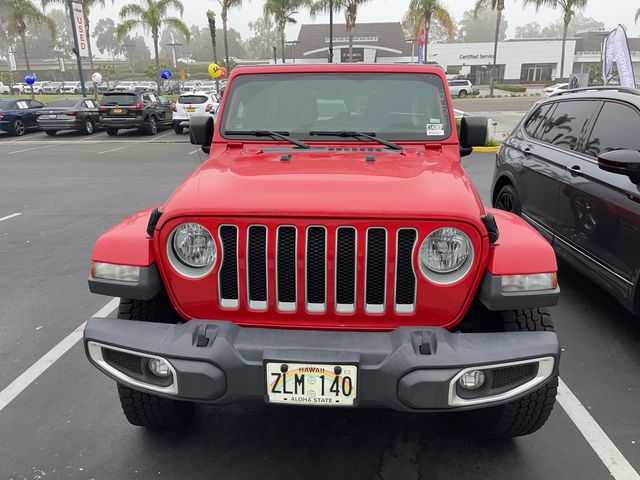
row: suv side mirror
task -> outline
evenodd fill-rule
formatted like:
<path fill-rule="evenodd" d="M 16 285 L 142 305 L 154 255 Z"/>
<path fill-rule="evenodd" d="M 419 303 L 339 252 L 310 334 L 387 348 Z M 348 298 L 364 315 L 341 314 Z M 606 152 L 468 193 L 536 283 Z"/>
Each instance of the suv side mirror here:
<path fill-rule="evenodd" d="M 484 146 L 486 142 L 488 130 L 488 119 L 485 117 L 466 117 L 466 116 L 461 119 L 459 138 L 460 136 L 460 148 L 462 156 L 469 155 L 471 152 L 472 147 Z"/>
<path fill-rule="evenodd" d="M 204 153 L 209 153 L 213 138 L 214 126 L 214 121 L 212 116 L 198 116 L 190 118 L 190 143 L 196 145 L 200 145 Z"/>
<path fill-rule="evenodd" d="M 638 184 L 640 183 L 640 152 L 635 150 L 625 149 L 620 150 L 615 150 L 604 153 L 598 157 L 598 164 L 600 169 L 612 173 L 624 175 L 628 176 L 633 183 Z"/>

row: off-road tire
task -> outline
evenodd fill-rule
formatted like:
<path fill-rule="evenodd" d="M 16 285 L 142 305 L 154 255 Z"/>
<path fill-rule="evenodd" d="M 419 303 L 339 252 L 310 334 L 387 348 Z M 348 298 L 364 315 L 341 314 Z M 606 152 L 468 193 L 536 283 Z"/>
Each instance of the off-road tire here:
<path fill-rule="evenodd" d="M 184 130 L 184 128 L 185 127 L 176 125 L 176 126 L 172 127 L 174 128 L 174 132 L 178 135 L 179 135 L 183 134 Z"/>
<path fill-rule="evenodd" d="M 118 129 L 114 128 L 105 128 L 107 135 L 112 136 L 116 136 L 118 133 Z"/>
<path fill-rule="evenodd" d="M 538 430 L 546 423 L 554 407 L 558 384 L 558 377 L 557 373 L 541 386 L 524 397 L 502 405 L 468 412 L 470 419 L 476 430 L 483 436 L 495 439 L 507 439 L 531 434 Z M 554 327 L 549 312 L 544 309 L 524 309 L 495 313 L 501 315 L 503 330 L 511 332 L 540 331 L 553 331 Z"/>
<path fill-rule="evenodd" d="M 83 128 L 82 133 L 86 135 L 92 135 L 95 131 L 95 127 L 92 120 L 90 119 L 86 119 Z"/>
<path fill-rule="evenodd" d="M 142 129 L 145 134 L 148 135 L 156 135 L 158 132 L 159 127 L 158 126 L 158 121 L 156 117 L 151 115 L 145 124 Z"/>
<path fill-rule="evenodd" d="M 12 123 L 11 128 L 11 133 L 15 136 L 23 136 L 26 132 L 26 127 L 23 121 L 21 120 L 16 120 Z"/>
<path fill-rule="evenodd" d="M 495 198 L 494 207 L 506 211 L 519 215 L 521 212 L 521 205 L 519 196 L 512 184 L 507 184 L 502 186 Z"/>
<path fill-rule="evenodd" d="M 130 424 L 155 429 L 185 427 L 190 424 L 193 416 L 194 408 L 194 403 L 169 399 L 162 397 L 137 391 L 125 386 L 118 384 L 118 393 L 121 405 L 126 418 Z"/>
<path fill-rule="evenodd" d="M 117 315 L 119 319 L 151 322 L 164 323 L 175 323 L 183 321 L 172 305 L 166 293 L 163 291 L 149 300 L 141 300 L 121 298 Z"/>
<path fill-rule="evenodd" d="M 57 131 L 51 130 L 46 130 L 45 132 L 48 136 L 52 136 L 52 137 L 57 135 Z"/>

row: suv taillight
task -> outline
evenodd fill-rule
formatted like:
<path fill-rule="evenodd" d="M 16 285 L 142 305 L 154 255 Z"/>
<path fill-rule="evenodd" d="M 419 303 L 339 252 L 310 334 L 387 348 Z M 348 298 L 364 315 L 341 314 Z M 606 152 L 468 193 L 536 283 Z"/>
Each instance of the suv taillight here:
<path fill-rule="evenodd" d="M 145 108 L 145 105 L 143 101 L 138 101 L 131 107 L 132 109 L 137 110 L 137 109 L 141 110 Z"/>
<path fill-rule="evenodd" d="M 78 112 L 76 111 L 69 111 L 64 113 L 66 114 L 64 115 L 71 116 L 77 116 L 78 114 Z"/>
<path fill-rule="evenodd" d="M 214 107 L 214 105 L 212 104 L 207 104 L 206 107 L 206 112 L 210 112 Z"/>

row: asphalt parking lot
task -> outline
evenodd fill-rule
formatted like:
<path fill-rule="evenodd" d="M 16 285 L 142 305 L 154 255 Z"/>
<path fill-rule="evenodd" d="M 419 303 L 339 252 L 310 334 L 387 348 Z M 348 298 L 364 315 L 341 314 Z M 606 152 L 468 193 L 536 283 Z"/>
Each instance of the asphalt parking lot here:
<path fill-rule="evenodd" d="M 163 200 L 201 159 L 186 137 L 165 129 L 153 138 L 126 132 L 112 139 L 102 132 L 90 137 L 70 133 L 51 138 L 36 132 L 20 138 L 0 136 L 0 430 L 0 479 L 249 479 L 347 478 L 356 479 L 605 479 L 630 480 L 640 478 L 640 320 L 631 316 L 613 299 L 565 265 L 560 265 L 561 302 L 552 312 L 563 346 L 561 375 L 566 386 L 548 424 L 534 435 L 502 443 L 491 443 L 470 435 L 459 415 L 413 415 L 373 410 L 341 410 L 276 407 L 253 403 L 199 408 L 194 426 L 181 432 L 150 432 L 128 425 L 121 412 L 114 383 L 89 365 L 79 342 L 83 322 L 92 315 L 112 315 L 116 301 L 89 294 L 86 282 L 92 245 L 100 233 L 127 215 Z M 491 182 L 494 154 L 475 154 L 463 162 L 486 202 Z"/>

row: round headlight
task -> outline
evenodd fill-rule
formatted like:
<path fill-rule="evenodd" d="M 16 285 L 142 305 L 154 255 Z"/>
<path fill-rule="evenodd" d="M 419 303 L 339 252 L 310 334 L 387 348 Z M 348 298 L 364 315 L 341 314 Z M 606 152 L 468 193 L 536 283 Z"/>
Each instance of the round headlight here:
<path fill-rule="evenodd" d="M 172 243 L 173 251 L 178 260 L 188 266 L 194 268 L 202 268 L 211 266 L 215 262 L 216 256 L 216 248 L 214 240 L 210 232 L 203 226 L 197 223 L 183 223 L 175 229 L 172 238 Z"/>
<path fill-rule="evenodd" d="M 436 230 L 427 236 L 420 247 L 419 258 L 420 265 L 424 270 L 428 270 L 440 274 L 445 274 L 453 272 L 459 269 L 465 264 L 471 253 L 471 243 L 467 235 L 459 229 L 451 227 L 444 227 Z"/>

